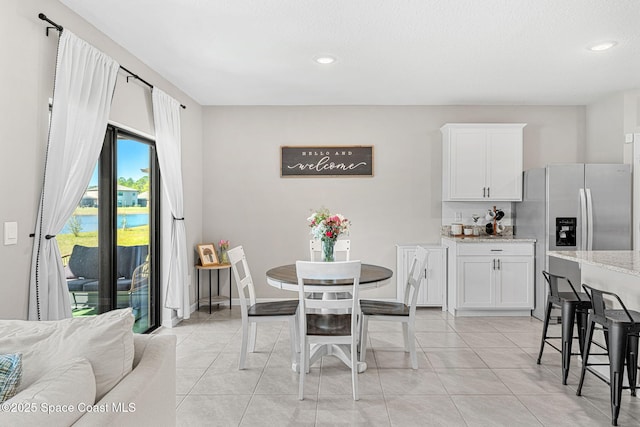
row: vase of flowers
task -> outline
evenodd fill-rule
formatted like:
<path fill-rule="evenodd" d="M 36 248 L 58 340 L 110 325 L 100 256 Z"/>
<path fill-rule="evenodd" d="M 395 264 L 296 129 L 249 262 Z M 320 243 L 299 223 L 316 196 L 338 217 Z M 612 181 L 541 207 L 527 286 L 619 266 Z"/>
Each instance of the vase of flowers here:
<path fill-rule="evenodd" d="M 321 240 L 322 244 L 322 261 L 330 262 L 334 260 L 334 246 L 336 241 L 341 234 L 348 234 L 350 225 L 350 221 L 340 214 L 331 214 L 328 209 L 322 208 L 311 215 L 307 220 L 311 229 L 311 233 L 316 240 Z"/>
<path fill-rule="evenodd" d="M 220 240 L 219 242 L 220 258 L 220 262 L 223 264 L 228 264 L 229 260 L 227 252 L 229 248 L 229 240 Z"/>
<path fill-rule="evenodd" d="M 334 255 L 335 239 L 323 239 L 321 242 L 321 247 L 322 251 L 321 260 L 325 262 L 333 262 L 335 259 Z"/>

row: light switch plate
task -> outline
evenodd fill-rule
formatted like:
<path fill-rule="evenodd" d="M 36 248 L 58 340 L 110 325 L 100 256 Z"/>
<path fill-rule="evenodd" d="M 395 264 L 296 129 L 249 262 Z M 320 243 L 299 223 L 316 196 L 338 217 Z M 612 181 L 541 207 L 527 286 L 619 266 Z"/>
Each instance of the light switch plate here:
<path fill-rule="evenodd" d="M 16 245 L 18 241 L 18 222 L 4 222 L 4 245 Z"/>

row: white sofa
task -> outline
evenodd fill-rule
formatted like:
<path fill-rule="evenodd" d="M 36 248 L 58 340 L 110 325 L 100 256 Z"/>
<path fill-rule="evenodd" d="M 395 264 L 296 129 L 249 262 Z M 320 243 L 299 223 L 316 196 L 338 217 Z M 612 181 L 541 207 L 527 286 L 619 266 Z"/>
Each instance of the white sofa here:
<path fill-rule="evenodd" d="M 175 426 L 176 338 L 170 335 L 140 335 L 132 333 L 133 316 L 130 308 L 110 312 L 99 316 L 70 319 L 54 322 L 31 322 L 15 320 L 0 320 L 0 353 L 22 353 L 23 376 L 17 395 L 2 404 L 0 411 L 0 425 L 33 426 L 108 426 Z"/>

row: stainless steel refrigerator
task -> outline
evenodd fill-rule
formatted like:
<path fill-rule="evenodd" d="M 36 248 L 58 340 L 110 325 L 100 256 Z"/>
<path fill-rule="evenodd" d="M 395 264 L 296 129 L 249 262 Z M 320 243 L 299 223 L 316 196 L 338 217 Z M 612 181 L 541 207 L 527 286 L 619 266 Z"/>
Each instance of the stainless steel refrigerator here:
<path fill-rule="evenodd" d="M 523 202 L 515 202 L 514 211 L 515 234 L 519 237 L 536 238 L 535 308 L 532 315 L 543 320 L 547 288 L 542 272 L 546 270 L 569 278 L 574 285 L 581 286 L 578 263 L 545 256 L 547 251 L 627 250 L 632 249 L 632 181 L 630 165 L 618 164 L 559 164 L 525 171 L 523 182 Z"/>

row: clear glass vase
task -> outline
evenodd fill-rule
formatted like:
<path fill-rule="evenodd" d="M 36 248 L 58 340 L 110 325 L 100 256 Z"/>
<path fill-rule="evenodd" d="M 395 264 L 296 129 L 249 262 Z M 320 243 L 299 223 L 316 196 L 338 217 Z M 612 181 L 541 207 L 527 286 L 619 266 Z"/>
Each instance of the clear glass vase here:
<path fill-rule="evenodd" d="M 322 242 L 322 257 L 321 257 L 323 262 L 332 262 L 335 260 L 334 257 L 334 250 L 335 240 L 333 239 L 323 239 Z"/>
<path fill-rule="evenodd" d="M 229 262 L 228 254 L 226 249 L 221 249 L 221 256 L 220 263 L 223 264 L 228 264 Z"/>

